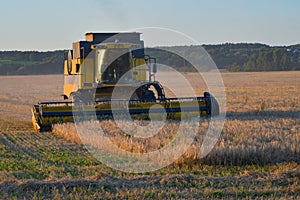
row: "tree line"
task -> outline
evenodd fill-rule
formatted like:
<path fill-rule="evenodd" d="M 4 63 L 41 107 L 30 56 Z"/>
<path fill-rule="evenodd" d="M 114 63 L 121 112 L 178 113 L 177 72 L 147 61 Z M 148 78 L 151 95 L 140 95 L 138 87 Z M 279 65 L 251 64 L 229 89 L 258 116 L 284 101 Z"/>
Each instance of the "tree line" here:
<path fill-rule="evenodd" d="M 270 46 L 263 44 L 251 44 L 245 43 L 235 44 L 227 43 L 226 44 L 197 46 L 198 45 L 188 46 L 161 47 L 159 50 L 151 48 L 145 50 L 146 54 L 156 58 L 157 62 L 174 68 L 180 71 L 195 71 L 195 69 L 192 65 L 198 65 L 205 69 L 206 65 L 209 61 L 208 56 L 210 56 L 218 68 L 222 70 L 237 72 L 242 71 L 277 71 L 300 70 L 300 45 L 284 46 Z M 19 75 L 42 74 L 63 74 L 64 50 L 58 50 L 56 51 L 43 52 L 33 51 L 0 51 L 0 75 Z M 193 63 L 190 63 L 191 59 Z"/>
<path fill-rule="evenodd" d="M 174 67 L 178 70 L 183 71 L 191 71 L 194 69 L 191 64 L 206 68 L 205 65 L 212 65 L 210 62 L 212 59 L 218 68 L 222 70 L 237 72 L 244 71 L 273 71 L 300 70 L 300 45 L 272 47 L 264 44 L 249 44 L 245 43 L 235 44 L 226 43 L 226 44 L 214 45 L 190 46 L 163 47 L 158 51 L 154 49 L 149 49 L 148 52 L 156 57 L 158 62 Z M 194 63 L 189 63 L 188 61 L 192 61 Z M 209 55 L 211 59 L 207 59 Z M 176 55 L 177 52 L 180 56 Z"/>
<path fill-rule="evenodd" d="M 4 51 L 0 52 L 0 75 L 30 75 L 53 74 L 63 74 L 64 50 L 59 50 L 57 51 L 42 52 L 34 51 Z"/>
<path fill-rule="evenodd" d="M 261 44 L 223 44 L 225 45 L 209 46 L 203 46 L 209 53 L 219 68 L 228 70 L 229 71 L 275 71 L 296 70 L 300 70 L 300 45 L 285 46 L 281 46 L 273 47 L 267 45 Z"/>

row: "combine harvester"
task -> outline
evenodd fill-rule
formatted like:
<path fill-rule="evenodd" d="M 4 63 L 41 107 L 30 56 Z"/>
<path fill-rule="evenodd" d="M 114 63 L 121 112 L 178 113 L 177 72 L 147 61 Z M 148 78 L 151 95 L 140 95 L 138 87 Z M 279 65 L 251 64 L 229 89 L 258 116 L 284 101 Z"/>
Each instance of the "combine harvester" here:
<path fill-rule="evenodd" d="M 86 41 L 80 41 L 73 43 L 73 49 L 65 53 L 64 70 L 64 100 L 59 102 L 42 102 L 33 106 L 32 111 L 32 120 L 35 131 L 46 131 L 51 130 L 52 125 L 58 123 L 74 122 L 74 116 L 79 115 L 82 110 L 75 108 L 83 106 L 87 116 L 90 112 L 92 116 L 96 116 L 97 120 L 113 119 L 115 113 L 120 113 L 127 112 L 134 119 L 149 119 L 149 108 L 152 113 L 159 115 L 165 112 L 167 119 L 177 119 L 201 116 L 213 116 L 219 114 L 219 107 L 217 102 L 214 97 L 207 92 L 205 92 L 203 97 L 166 98 L 162 85 L 157 81 L 155 81 L 155 74 L 157 70 L 156 58 L 144 54 L 144 44 L 140 37 L 140 33 L 132 32 L 121 33 L 86 33 Z M 122 94 L 121 99 L 111 98 L 115 89 L 119 91 L 123 91 L 123 94 L 132 94 L 128 97 Z M 124 105 L 124 102 L 128 107 L 111 105 Z M 75 102 L 84 102 L 80 104 Z"/>

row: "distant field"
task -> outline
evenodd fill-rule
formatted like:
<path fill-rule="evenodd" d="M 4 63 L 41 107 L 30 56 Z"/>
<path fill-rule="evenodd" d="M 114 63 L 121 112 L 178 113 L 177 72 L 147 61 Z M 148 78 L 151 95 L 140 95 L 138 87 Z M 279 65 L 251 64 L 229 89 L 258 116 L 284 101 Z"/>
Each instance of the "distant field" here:
<path fill-rule="evenodd" d="M 31 116 L 30 109 L 33 104 L 42 101 L 53 101 L 60 100 L 63 89 L 63 76 L 59 75 L 39 76 L 10 76 L 0 77 L 0 152 L 1 156 L 0 165 L 0 198 L 55 198 L 59 199 L 70 198 L 139 198 L 233 198 L 300 198 L 300 80 L 300 72 L 263 72 L 259 73 L 222 73 L 227 97 L 227 119 L 220 139 L 212 152 L 206 158 L 198 159 L 195 153 L 197 148 L 190 148 L 183 159 L 158 171 L 142 174 L 129 174 L 110 169 L 92 157 L 76 137 L 73 125 L 55 125 L 55 133 L 33 133 L 31 125 Z M 202 94 L 206 89 L 203 81 L 193 73 L 185 73 L 186 77 L 190 80 L 198 95 Z M 168 73 L 159 75 L 159 79 L 166 79 L 181 90 L 184 97 L 185 89 Z M 111 122 L 102 122 L 104 126 L 112 127 Z M 144 144 L 139 143 L 141 150 Z M 118 144 L 128 148 L 123 143 Z"/>

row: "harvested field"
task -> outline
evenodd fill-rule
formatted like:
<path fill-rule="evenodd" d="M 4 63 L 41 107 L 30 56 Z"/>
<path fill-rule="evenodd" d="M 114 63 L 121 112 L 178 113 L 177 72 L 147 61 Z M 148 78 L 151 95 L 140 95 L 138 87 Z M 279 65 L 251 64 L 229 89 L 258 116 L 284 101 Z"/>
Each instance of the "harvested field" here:
<path fill-rule="evenodd" d="M 73 124 L 61 125 L 55 125 L 53 132 L 41 133 L 32 133 L 30 108 L 35 102 L 60 100 L 63 88 L 63 76 L 20 76 L 0 77 L 0 152 L 1 156 L 0 167 L 0 197 L 4 199 L 9 198 L 54 198 L 58 199 L 67 198 L 158 198 L 264 198 L 300 198 L 300 146 L 300 72 L 268 72 L 264 73 L 223 73 L 222 75 L 226 89 L 227 101 L 227 116 L 224 128 L 217 144 L 210 154 L 201 160 L 197 156 L 198 144 L 192 145 L 183 157 L 172 164 L 160 170 L 142 174 L 131 174 L 114 170 L 102 164 L 93 157 L 80 142 Z M 157 136 L 160 142 L 148 143 L 121 137 L 116 130 L 111 136 L 116 145 L 126 150 L 140 153 L 152 150 L 168 143 L 169 139 L 162 134 Z M 195 87 L 199 86 L 196 74 L 186 74 Z M 101 126 L 107 129 L 115 130 L 113 122 L 101 122 Z M 201 94 L 206 88 L 200 88 L 196 93 Z"/>

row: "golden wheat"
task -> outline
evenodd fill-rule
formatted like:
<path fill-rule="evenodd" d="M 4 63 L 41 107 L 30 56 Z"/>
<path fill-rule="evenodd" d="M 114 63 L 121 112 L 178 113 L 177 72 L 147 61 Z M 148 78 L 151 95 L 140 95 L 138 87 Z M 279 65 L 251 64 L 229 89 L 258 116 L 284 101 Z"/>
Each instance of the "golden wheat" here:
<path fill-rule="evenodd" d="M 54 125 L 54 133 L 33 133 L 30 123 L 31 119 L 30 112 L 31 105 L 40 101 L 51 101 L 60 100 L 63 87 L 63 76 L 36 76 L 0 77 L 0 147 L 1 151 L 0 168 L 0 195 L 2 199 L 54 199 L 88 199 L 100 197 L 114 199 L 175 199 L 200 199 L 213 199 L 217 198 L 226 199 L 254 198 L 273 199 L 298 199 L 300 194 L 299 179 L 299 142 L 300 84 L 299 80 L 300 72 L 273 72 L 269 73 L 222 73 L 226 88 L 227 98 L 227 119 L 219 141 L 209 155 L 199 159 L 198 154 L 205 131 L 209 126 L 209 121 L 202 121 L 200 129 L 194 137 L 194 141 L 182 157 L 173 165 L 152 173 L 138 174 L 123 173 L 109 168 L 101 164 L 82 146 L 74 143 L 81 143 L 81 139 L 76 133 L 76 127 L 72 124 Z M 137 138 L 134 133 L 120 130 L 114 122 L 110 121 L 102 122 L 87 122 L 88 131 L 93 133 L 93 129 L 102 128 L 106 131 L 106 135 L 114 146 L 129 152 L 144 153 L 163 148 L 172 141 L 176 134 L 177 124 L 169 123 L 155 135 L 147 139 Z M 204 84 L 198 84 L 197 75 L 186 73 L 200 96 L 206 90 Z M 107 151 L 112 146 L 102 143 Z M 163 78 L 173 78 L 167 74 Z M 174 85 L 177 80 L 171 80 Z M 187 127 L 186 132 L 191 128 Z"/>
<path fill-rule="evenodd" d="M 300 161 L 300 149 L 298 145 L 300 139 L 299 116 L 300 108 L 299 104 L 300 84 L 296 80 L 300 73 L 281 73 L 276 72 L 272 73 L 249 73 L 235 74 L 227 73 L 223 74 L 224 82 L 226 87 L 227 99 L 227 119 L 219 141 L 209 155 L 204 158 L 199 158 L 198 154 L 205 131 L 207 129 L 209 122 L 201 122 L 199 126 L 199 130 L 195 137 L 195 141 L 181 158 L 179 162 L 190 162 L 198 161 L 203 163 L 233 165 L 250 164 L 263 164 L 290 161 Z M 129 152 L 140 153 L 155 151 L 165 146 L 170 142 L 178 127 L 175 123 L 169 123 L 156 135 L 149 139 L 140 139 L 120 130 L 120 129 L 113 121 L 104 121 L 97 124 L 90 123 L 87 126 L 91 128 L 101 127 L 105 132 L 115 146 Z M 71 141 L 80 142 L 76 129 L 72 124 L 60 125 L 53 126 L 53 132 Z M 192 74 L 186 76 L 194 77 L 191 81 L 198 82 Z M 194 129 L 186 129 L 191 132 Z M 127 126 L 132 125 L 128 122 Z"/>

